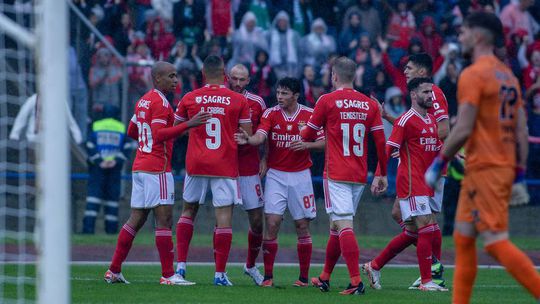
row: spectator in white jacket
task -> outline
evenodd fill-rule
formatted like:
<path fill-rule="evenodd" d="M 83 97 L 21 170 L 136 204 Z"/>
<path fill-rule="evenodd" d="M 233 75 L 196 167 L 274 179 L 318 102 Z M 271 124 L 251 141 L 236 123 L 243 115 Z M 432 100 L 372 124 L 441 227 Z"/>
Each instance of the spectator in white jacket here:
<path fill-rule="evenodd" d="M 15 140 L 20 140 L 22 132 L 26 129 L 26 139 L 30 142 L 36 142 L 37 140 L 39 119 L 37 113 L 38 104 L 39 100 L 37 94 L 33 94 L 24 103 L 16 116 L 14 124 L 8 138 Z M 72 115 L 67 102 L 65 104 L 68 117 L 68 123 L 71 135 L 76 143 L 78 144 L 82 143 L 83 138 L 80 130 Z"/>

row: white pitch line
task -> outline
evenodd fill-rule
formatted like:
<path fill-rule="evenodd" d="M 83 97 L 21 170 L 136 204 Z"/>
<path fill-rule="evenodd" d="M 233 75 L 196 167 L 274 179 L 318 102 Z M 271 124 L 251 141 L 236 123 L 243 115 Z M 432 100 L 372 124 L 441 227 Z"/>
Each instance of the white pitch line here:
<path fill-rule="evenodd" d="M 90 266 L 94 265 L 99 266 L 101 265 L 106 266 L 110 264 L 110 261 L 71 261 L 69 265 L 76 266 Z M 123 265 L 138 266 L 159 266 L 161 262 L 137 262 L 130 261 L 122 263 Z M 384 267 L 387 268 L 416 268 L 419 266 L 416 264 L 389 264 Z M 0 265 L 35 265 L 37 262 L 0 262 Z M 188 266 L 215 266 L 214 262 L 188 262 Z M 504 267 L 499 265 L 478 265 L 478 269 L 504 269 Z M 278 267 L 298 267 L 298 263 L 275 263 L 274 265 Z M 231 262 L 226 265 L 233 266 L 243 266 L 245 263 L 237 262 Z M 322 267 L 325 265 L 321 263 L 310 263 L 311 267 Z M 448 265 L 445 264 L 444 267 L 453 269 L 456 266 L 452 264 Z M 345 267 L 345 264 L 337 264 L 336 267 Z M 540 270 L 540 266 L 535 266 L 535 269 Z"/>

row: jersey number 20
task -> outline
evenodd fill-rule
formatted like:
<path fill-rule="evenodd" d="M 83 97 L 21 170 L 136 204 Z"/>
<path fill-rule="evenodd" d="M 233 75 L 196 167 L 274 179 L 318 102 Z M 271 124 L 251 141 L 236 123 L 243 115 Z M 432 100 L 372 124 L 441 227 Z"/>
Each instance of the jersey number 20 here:
<path fill-rule="evenodd" d="M 363 156 L 363 140 L 365 136 L 365 127 L 362 123 L 357 123 L 352 126 L 352 146 L 353 154 L 359 157 Z M 342 141 L 343 145 L 343 156 L 350 156 L 351 132 L 350 123 L 342 123 L 341 128 L 343 135 Z"/>
<path fill-rule="evenodd" d="M 153 140 L 150 126 L 145 122 L 141 123 L 142 122 L 137 122 L 138 136 L 139 145 L 138 149 L 143 152 L 147 153 L 151 153 L 152 152 Z"/>

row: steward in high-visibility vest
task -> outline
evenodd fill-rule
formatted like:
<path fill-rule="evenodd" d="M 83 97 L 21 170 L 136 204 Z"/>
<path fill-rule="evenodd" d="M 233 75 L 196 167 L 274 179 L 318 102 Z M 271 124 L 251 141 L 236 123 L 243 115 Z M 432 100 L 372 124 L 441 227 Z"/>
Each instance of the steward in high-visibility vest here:
<path fill-rule="evenodd" d="M 106 105 L 103 111 L 103 118 L 94 122 L 87 142 L 89 171 L 87 202 L 83 223 L 83 233 L 93 234 L 95 229 L 95 220 L 102 204 L 104 205 L 105 228 L 105 232 L 113 234 L 117 233 L 118 225 L 118 204 L 120 196 L 121 177 L 121 173 L 126 156 L 125 152 L 130 147 L 126 140 L 126 128 L 124 124 L 117 119 L 119 112 L 118 108 L 114 106 Z"/>

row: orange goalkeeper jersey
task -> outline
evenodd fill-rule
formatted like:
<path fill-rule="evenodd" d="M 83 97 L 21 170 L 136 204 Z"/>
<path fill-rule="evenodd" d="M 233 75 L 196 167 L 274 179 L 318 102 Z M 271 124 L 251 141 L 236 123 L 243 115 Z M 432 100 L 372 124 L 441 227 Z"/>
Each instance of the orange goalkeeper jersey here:
<path fill-rule="evenodd" d="M 493 55 L 479 57 L 475 63 L 463 70 L 458 82 L 458 89 L 457 96 L 460 104 L 467 103 L 476 106 L 478 110 L 474 128 L 465 148 L 467 154 L 466 165 L 466 171 L 477 170 L 488 167 L 514 167 L 516 162 L 516 140 L 515 131 L 517 123 L 517 110 L 523 106 L 520 93 L 520 87 L 518 81 L 507 67 Z"/>

